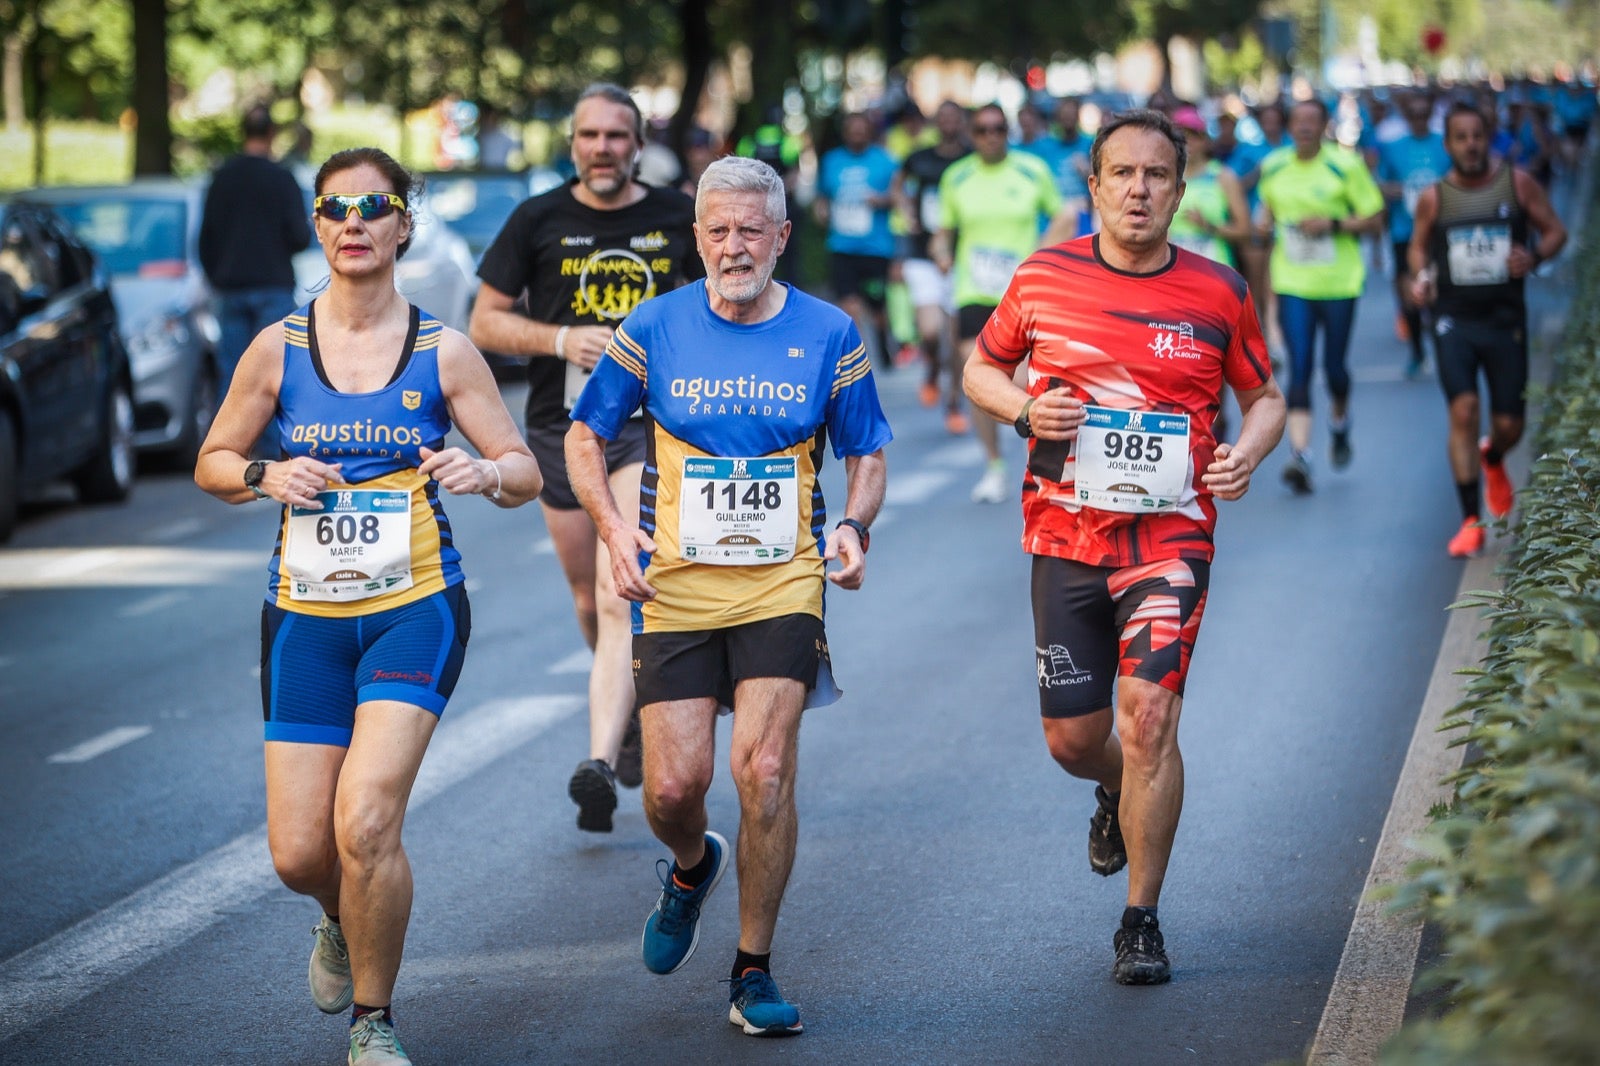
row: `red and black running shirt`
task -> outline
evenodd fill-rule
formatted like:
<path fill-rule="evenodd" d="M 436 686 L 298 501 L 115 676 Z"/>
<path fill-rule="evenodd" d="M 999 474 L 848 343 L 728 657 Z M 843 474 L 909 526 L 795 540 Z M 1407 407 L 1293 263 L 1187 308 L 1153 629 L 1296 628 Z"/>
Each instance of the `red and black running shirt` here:
<path fill-rule="evenodd" d="M 1027 357 L 1028 392 L 1033 396 L 1063 385 L 1085 403 L 1111 408 L 1191 415 L 1188 486 L 1176 511 L 1137 515 L 1082 507 L 1074 494 L 1075 442 L 1031 439 L 1023 492 L 1025 551 L 1116 569 L 1171 558 L 1212 560 L 1216 505 L 1200 478 L 1214 458 L 1213 424 L 1219 411 L 1223 382 L 1243 391 L 1258 389 L 1271 380 L 1270 364 L 1254 306 L 1242 277 L 1234 269 L 1176 247 L 1166 267 L 1148 274 L 1131 274 L 1109 267 L 1099 256 L 1098 236 L 1089 236 L 1039 250 L 1022 263 L 977 341 L 980 358 L 1009 374 Z"/>

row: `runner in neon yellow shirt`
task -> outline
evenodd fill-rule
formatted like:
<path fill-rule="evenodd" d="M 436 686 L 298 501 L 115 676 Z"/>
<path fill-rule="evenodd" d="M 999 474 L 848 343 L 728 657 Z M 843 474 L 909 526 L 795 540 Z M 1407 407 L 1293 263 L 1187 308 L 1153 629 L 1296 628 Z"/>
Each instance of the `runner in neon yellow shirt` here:
<path fill-rule="evenodd" d="M 942 272 L 953 272 L 959 359 L 964 363 L 972 356 L 978 335 L 1005 293 L 1015 268 L 1038 247 L 1070 239 L 1076 233 L 1076 217 L 1061 210 L 1061 200 L 1047 163 L 1025 152 L 1008 150 L 1008 120 L 999 105 L 989 104 L 975 111 L 970 129 L 976 150 L 947 168 L 940 181 L 940 230 L 930 244 L 930 253 Z M 971 414 L 988 461 L 985 472 L 971 494 L 974 502 L 997 503 L 1005 499 L 1008 484 L 994 420 L 976 409 Z M 1041 242 L 1039 219 L 1052 219 Z"/>
<path fill-rule="evenodd" d="M 1345 362 L 1357 301 L 1366 277 L 1357 235 L 1377 231 L 1382 227 L 1383 197 L 1360 155 L 1323 140 L 1329 112 L 1319 99 L 1295 103 L 1288 120 L 1292 145 L 1274 151 L 1261 164 L 1260 196 L 1275 243 L 1270 262 L 1271 283 L 1278 296 L 1280 321 L 1290 356 L 1288 435 L 1294 452 L 1282 476 L 1298 495 L 1312 492 L 1309 451 L 1311 434 L 1310 383 L 1314 365 L 1315 336 L 1319 325 L 1323 333 L 1325 370 L 1332 399 L 1331 454 L 1333 468 L 1344 468 L 1351 460 L 1348 413 L 1351 383 Z"/>

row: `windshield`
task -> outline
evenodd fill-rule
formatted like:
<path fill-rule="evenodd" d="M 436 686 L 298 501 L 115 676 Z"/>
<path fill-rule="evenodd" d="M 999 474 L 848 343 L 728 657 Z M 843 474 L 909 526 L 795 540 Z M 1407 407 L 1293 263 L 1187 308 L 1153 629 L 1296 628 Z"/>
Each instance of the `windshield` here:
<path fill-rule="evenodd" d="M 464 238 L 475 253 L 479 253 L 492 241 L 514 209 L 528 196 L 528 179 L 520 175 L 477 177 L 436 175 L 429 177 L 427 184 L 427 204 L 431 213 Z"/>
<path fill-rule="evenodd" d="M 124 199 L 96 199 L 56 205 L 58 212 L 67 219 L 82 238 L 101 256 L 110 272 L 115 275 L 170 276 L 185 271 L 185 237 L 187 230 L 187 203 L 174 200 Z"/>

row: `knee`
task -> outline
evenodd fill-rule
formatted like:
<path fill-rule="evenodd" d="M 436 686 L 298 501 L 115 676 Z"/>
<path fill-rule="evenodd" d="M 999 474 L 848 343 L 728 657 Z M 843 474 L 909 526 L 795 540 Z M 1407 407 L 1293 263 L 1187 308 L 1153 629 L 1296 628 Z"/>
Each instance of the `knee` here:
<path fill-rule="evenodd" d="M 791 778 L 787 770 L 787 762 L 779 752 L 756 751 L 734 767 L 735 785 L 740 797 L 742 810 L 748 815 L 770 818 L 780 813 L 790 792 Z"/>
<path fill-rule="evenodd" d="M 1164 689 L 1158 694 L 1132 697 L 1119 709 L 1118 733 L 1126 763 L 1154 765 L 1176 750 L 1177 704 Z"/>
<path fill-rule="evenodd" d="M 1076 776 L 1084 776 L 1101 765 L 1105 751 L 1109 730 L 1087 728 L 1083 719 L 1048 719 L 1043 720 L 1047 751 L 1062 768 Z"/>
<path fill-rule="evenodd" d="M 336 835 L 340 858 L 348 866 L 356 868 L 371 868 L 398 852 L 400 845 L 401 812 L 394 811 L 389 804 L 358 800 L 341 809 L 336 820 Z"/>
<path fill-rule="evenodd" d="M 329 841 L 297 838 L 290 840 L 272 840 L 271 851 L 274 869 L 281 882 L 292 891 L 304 895 L 313 895 L 335 882 L 338 863 L 337 851 Z"/>
<path fill-rule="evenodd" d="M 648 805 L 655 818 L 670 823 L 686 821 L 702 808 L 710 783 L 709 776 L 667 767 L 663 772 L 653 772 L 646 783 Z"/>
<path fill-rule="evenodd" d="M 1451 399 L 1449 407 L 1450 419 L 1453 427 L 1470 429 L 1474 434 L 1477 432 L 1480 415 L 1478 397 L 1472 393 L 1462 393 Z"/>

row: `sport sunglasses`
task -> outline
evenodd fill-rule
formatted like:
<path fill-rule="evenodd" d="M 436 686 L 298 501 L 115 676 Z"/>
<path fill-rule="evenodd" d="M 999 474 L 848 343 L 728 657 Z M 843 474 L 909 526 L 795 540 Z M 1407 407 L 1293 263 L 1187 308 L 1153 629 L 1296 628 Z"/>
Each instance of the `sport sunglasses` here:
<path fill-rule="evenodd" d="M 344 221 L 353 209 L 363 221 L 369 221 L 385 217 L 394 210 L 405 211 L 406 202 L 397 194 L 381 192 L 371 192 L 360 194 L 327 194 L 316 197 L 313 202 L 313 212 L 331 221 Z"/>

